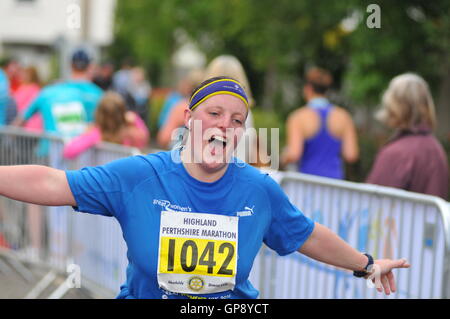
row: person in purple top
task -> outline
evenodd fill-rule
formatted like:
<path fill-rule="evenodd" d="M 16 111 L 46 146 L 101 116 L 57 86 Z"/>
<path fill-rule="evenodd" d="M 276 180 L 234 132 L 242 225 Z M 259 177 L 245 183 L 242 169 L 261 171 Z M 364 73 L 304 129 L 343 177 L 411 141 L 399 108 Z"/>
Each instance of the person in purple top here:
<path fill-rule="evenodd" d="M 436 120 L 434 104 L 427 84 L 424 79 L 415 74 L 407 73 L 394 77 L 383 96 L 382 107 L 377 114 L 377 118 L 390 128 L 394 129 L 394 133 L 387 143 L 382 147 L 377 156 L 367 180 L 370 183 L 399 188 L 410 191 L 438 196 L 447 200 L 449 188 L 449 173 L 448 160 L 442 146 L 433 134 L 433 130 L 436 126 Z"/>
<path fill-rule="evenodd" d="M 296 163 L 299 172 L 338 179 L 344 179 L 345 175 L 343 161 L 351 163 L 355 162 L 359 155 L 356 130 L 350 114 L 344 109 L 331 104 L 325 95 L 332 82 L 331 74 L 327 71 L 319 68 L 312 68 L 307 72 L 305 85 L 303 89 L 303 93 L 307 101 L 307 105 L 296 110 L 287 119 L 287 146 L 281 157 L 282 166 L 292 163 Z"/>

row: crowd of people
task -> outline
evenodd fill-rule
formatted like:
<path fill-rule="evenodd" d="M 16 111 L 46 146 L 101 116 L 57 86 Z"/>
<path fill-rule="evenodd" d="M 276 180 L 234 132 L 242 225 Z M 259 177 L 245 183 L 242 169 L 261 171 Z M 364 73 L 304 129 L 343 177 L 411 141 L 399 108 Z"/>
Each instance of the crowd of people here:
<path fill-rule="evenodd" d="M 89 167 L 74 171 L 65 171 L 43 166 L 22 166 L 0 167 L 0 195 L 38 205 L 69 205 L 78 211 L 115 217 L 119 222 L 129 249 L 127 278 L 117 298 L 183 298 L 191 293 L 199 295 L 198 284 L 208 282 L 202 294 L 210 297 L 237 298 L 255 298 L 258 294 L 247 279 L 252 263 L 263 242 L 282 256 L 297 251 L 319 261 L 354 271 L 356 277 L 369 277 L 373 264 L 381 268 L 381 284 L 378 288 L 388 294 L 396 289 L 392 269 L 410 267 L 406 260 L 377 260 L 352 248 L 327 228 L 311 220 L 292 204 L 276 182 L 252 166 L 258 166 L 248 156 L 259 147 L 258 138 L 250 129 L 254 127 L 253 109 L 255 102 L 244 67 L 235 56 L 221 55 L 211 60 L 204 70 L 194 69 L 184 75 L 166 97 L 157 121 L 158 132 L 153 145 L 170 151 L 126 158 L 98 167 Z M 34 67 L 23 67 L 15 61 L 7 61 L 0 71 L 0 125 L 11 124 L 36 132 L 50 132 L 66 139 L 62 156 L 69 161 L 101 141 L 145 149 L 150 145 L 149 110 L 152 88 L 144 69 L 125 60 L 117 72 L 110 62 L 93 67 L 91 57 L 84 50 L 77 50 L 71 57 L 71 79 L 43 86 Z M 427 82 L 417 74 L 407 73 L 393 78 L 383 96 L 381 106 L 376 118 L 392 130 L 393 135 L 381 149 L 367 178 L 367 182 L 438 196 L 447 200 L 449 175 L 448 161 L 442 146 L 434 135 L 436 117 L 433 100 Z M 292 164 L 298 172 L 337 179 L 345 179 L 344 163 L 354 163 L 361 157 L 358 145 L 358 136 L 351 112 L 333 103 L 327 94 L 334 83 L 332 74 L 325 69 L 314 67 L 307 70 L 302 91 L 306 104 L 292 112 L 286 120 L 287 136 L 286 146 L 281 155 L 281 169 Z M 193 228 L 179 228 L 193 221 L 220 226 L 205 238 L 197 238 Z M 186 250 L 203 249 L 199 270 L 186 264 Z M 159 199 L 173 203 L 180 211 L 174 212 L 158 205 Z M 226 251 L 230 260 L 219 268 L 217 255 Z M 177 230 L 193 232 L 190 238 L 167 233 Z M 238 218 L 244 209 L 250 208 L 247 221 Z M 254 217 L 253 209 L 256 204 L 260 210 Z M 219 240 L 217 234 L 232 234 Z M 144 205 L 149 199 L 153 197 L 153 205 Z M 227 153 L 229 147 L 235 156 Z M 219 252 L 213 247 L 220 244 Z M 239 246 L 239 259 L 235 250 Z"/>
<path fill-rule="evenodd" d="M 32 132 L 49 132 L 56 133 L 67 139 L 63 157 L 69 159 L 76 158 L 80 153 L 102 141 L 121 144 L 145 150 L 150 146 L 149 120 L 152 91 L 152 87 L 143 68 L 132 64 L 129 60 L 124 60 L 118 71 L 110 61 L 96 66 L 84 50 L 78 50 L 72 54 L 70 79 L 43 86 L 35 66 L 23 67 L 15 60 L 5 61 L 0 70 L 0 125 L 8 124 L 19 125 Z M 376 118 L 392 130 L 392 136 L 379 152 L 365 182 L 398 188 L 448 198 L 449 182 L 448 160 L 442 146 L 433 133 L 436 125 L 435 110 L 432 97 L 426 81 L 416 74 L 408 73 L 394 77 L 384 94 L 381 103 L 382 107 Z M 356 163 L 360 157 L 357 130 L 350 112 L 330 101 L 327 94 L 334 82 L 330 72 L 317 66 L 306 71 L 302 93 L 307 104 L 291 112 L 286 121 L 287 140 L 285 149 L 280 153 L 280 165 L 282 170 L 290 166 L 303 173 L 345 180 L 345 163 Z M 157 133 L 151 146 L 162 149 L 170 149 L 180 144 L 186 136 L 185 118 L 192 92 L 203 80 L 218 76 L 227 76 L 237 80 L 246 91 L 250 107 L 245 122 L 245 133 L 235 152 L 237 157 L 252 165 L 259 166 L 249 158 L 259 148 L 258 136 L 249 129 L 254 127 L 252 109 L 255 104 L 246 73 L 238 58 L 228 55 L 222 55 L 215 58 L 203 69 L 193 69 L 182 76 L 166 97 L 156 121 Z"/>
<path fill-rule="evenodd" d="M 101 142 L 111 142 L 139 148 L 143 150 L 148 145 L 150 137 L 146 122 L 148 114 L 148 108 L 151 91 L 151 86 L 141 67 L 123 68 L 116 72 L 111 64 L 95 65 L 86 50 L 78 49 L 71 55 L 71 72 L 68 80 L 59 80 L 44 86 L 41 82 L 36 68 L 32 66 L 24 67 L 14 60 L 8 60 L 4 62 L 0 71 L 0 124 L 8 124 L 22 127 L 27 130 L 38 133 L 43 132 L 56 134 L 64 138 L 66 142 L 64 153 L 65 158 L 74 158 L 85 150 Z"/>
<path fill-rule="evenodd" d="M 392 131 L 392 135 L 377 155 L 366 181 L 368 183 L 399 188 L 404 190 L 438 196 L 448 201 L 449 189 L 449 172 L 448 159 L 442 145 L 433 133 L 436 127 L 435 107 L 427 82 L 417 74 L 405 73 L 392 79 L 382 98 L 381 107 L 375 118 Z M 326 94 L 332 83 L 332 76 L 328 71 L 320 68 L 311 68 L 306 74 L 303 92 L 307 104 L 291 113 L 287 120 L 287 146 L 281 157 L 281 165 L 295 163 L 299 172 L 344 180 L 345 175 L 343 162 L 352 163 L 358 160 L 359 154 L 357 133 L 350 113 L 338 106 L 334 105 L 327 99 Z"/>

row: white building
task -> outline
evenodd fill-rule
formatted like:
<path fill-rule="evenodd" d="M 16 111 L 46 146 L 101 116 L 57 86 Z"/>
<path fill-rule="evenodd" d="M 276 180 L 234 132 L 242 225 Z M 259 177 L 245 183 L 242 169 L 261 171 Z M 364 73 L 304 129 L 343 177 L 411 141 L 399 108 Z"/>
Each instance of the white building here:
<path fill-rule="evenodd" d="M 114 12 L 116 0 L 0 0 L 0 56 L 7 56 L 15 58 L 24 65 L 35 65 L 38 69 L 41 76 L 44 80 L 49 78 L 52 69 L 59 63 L 65 67 L 60 71 L 63 76 L 68 75 L 68 58 L 75 47 L 86 47 L 95 58 L 98 54 L 98 50 L 112 43 L 113 37 Z"/>

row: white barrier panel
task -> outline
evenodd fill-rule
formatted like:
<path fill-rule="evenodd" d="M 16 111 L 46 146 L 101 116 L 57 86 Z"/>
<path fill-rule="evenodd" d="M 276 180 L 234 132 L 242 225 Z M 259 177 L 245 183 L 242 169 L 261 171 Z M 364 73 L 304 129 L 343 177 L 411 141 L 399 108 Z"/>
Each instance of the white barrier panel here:
<path fill-rule="evenodd" d="M 125 282 L 126 268 L 128 264 L 126 256 L 127 249 L 124 241 L 121 235 L 122 233 L 119 225 L 115 219 L 87 214 L 79 213 L 73 220 L 73 262 L 80 266 L 82 276 L 102 287 L 111 290 L 117 296 L 120 286 Z"/>
<path fill-rule="evenodd" d="M 255 261 L 251 277 L 254 286 L 259 289 L 261 298 L 396 298 L 445 298 L 449 283 L 445 265 L 449 265 L 448 254 L 448 225 L 449 215 L 447 203 L 439 198 L 407 192 L 395 189 L 333 180 L 294 173 L 288 173 L 277 178 L 290 199 L 306 215 L 315 221 L 328 227 L 359 251 L 370 253 L 375 259 L 394 258 L 406 258 L 412 265 L 411 269 L 395 270 L 398 292 L 388 297 L 367 286 L 367 281 L 353 277 L 351 273 L 322 264 L 297 253 L 282 258 L 268 248 L 263 248 Z"/>
<path fill-rule="evenodd" d="M 117 296 L 121 285 L 125 282 L 126 268 L 128 264 L 126 255 L 127 249 L 122 236 L 122 232 L 117 221 L 113 218 L 82 213 L 76 213 L 71 209 L 64 206 L 59 209 L 68 211 L 68 214 L 60 213 L 70 220 L 71 229 L 67 237 L 70 238 L 70 245 L 66 255 L 71 256 L 72 262 L 80 267 L 82 277 L 89 280 L 93 283 L 102 288 L 112 291 Z M 138 154 L 139 150 L 105 143 L 101 146 L 89 150 L 82 154 L 75 161 L 63 161 L 56 164 L 64 169 L 79 169 L 88 166 L 96 166 L 105 164 L 117 159 Z M 56 160 L 62 153 L 58 148 L 54 148 L 55 155 Z M 60 227 L 57 231 L 61 231 Z"/>
<path fill-rule="evenodd" d="M 126 248 L 118 222 L 112 218 L 81 213 L 75 213 L 71 207 L 37 207 L 38 212 L 43 212 L 42 226 L 34 221 L 28 221 L 36 212 L 31 210 L 27 204 L 0 197 L 0 248 L 12 250 L 25 261 L 35 262 L 49 266 L 65 275 L 68 265 L 73 264 L 79 266 L 82 278 L 82 286 L 86 287 L 89 280 L 89 287 L 114 296 L 118 293 L 120 286 L 125 280 L 127 263 Z M 71 161 L 65 160 L 62 156 L 64 143 L 62 139 L 55 137 L 32 134 L 16 128 L 0 128 L 0 164 L 4 165 L 27 164 L 41 164 L 64 170 L 101 165 L 117 159 L 138 154 L 137 149 L 106 143 L 91 149 L 80 155 L 77 160 Z M 37 235 L 41 241 L 35 243 L 31 239 Z"/>

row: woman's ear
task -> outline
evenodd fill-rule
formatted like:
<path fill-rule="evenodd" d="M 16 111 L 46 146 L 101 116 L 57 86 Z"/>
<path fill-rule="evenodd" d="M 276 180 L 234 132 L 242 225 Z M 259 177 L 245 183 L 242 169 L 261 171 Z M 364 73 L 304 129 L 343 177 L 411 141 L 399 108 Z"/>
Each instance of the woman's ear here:
<path fill-rule="evenodd" d="M 187 109 L 185 111 L 184 117 L 185 115 L 185 127 L 189 130 L 191 126 L 192 117 L 191 110 Z"/>

